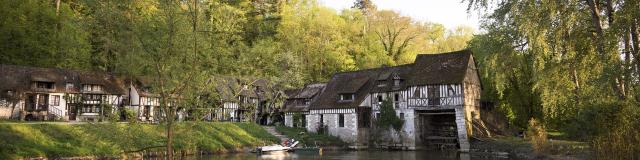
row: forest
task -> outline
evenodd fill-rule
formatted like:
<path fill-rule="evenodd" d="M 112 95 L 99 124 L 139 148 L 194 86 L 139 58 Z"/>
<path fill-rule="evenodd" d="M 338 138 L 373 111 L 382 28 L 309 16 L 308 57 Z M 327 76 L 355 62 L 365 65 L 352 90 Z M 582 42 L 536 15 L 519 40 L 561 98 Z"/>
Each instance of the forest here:
<path fill-rule="evenodd" d="M 535 1 L 513 0 L 465 0 L 459 5 L 468 5 L 468 14 L 479 14 L 483 17 L 480 32 L 466 26 L 446 28 L 441 24 L 416 20 L 395 11 L 378 9 L 370 0 L 357 0 L 350 9 L 339 11 L 323 6 L 315 0 L 141 0 L 134 1 L 120 0 L 102 1 L 94 0 L 26 0 L 22 1 L 0 1 L 0 64 L 8 64 L 107 72 L 125 76 L 153 76 L 160 87 L 156 90 L 164 96 L 178 94 L 192 104 L 205 103 L 196 96 L 213 89 L 208 85 L 210 77 L 225 76 L 263 77 L 285 88 L 302 86 L 306 83 L 327 81 L 334 73 L 339 72 L 411 63 L 418 54 L 438 53 L 471 48 L 476 58 L 483 85 L 482 101 L 493 103 L 508 119 L 511 126 L 517 130 L 528 130 L 531 119 L 540 120 L 547 130 L 560 131 L 571 139 L 589 142 L 597 154 L 614 153 L 624 159 L 640 152 L 640 104 L 640 60 L 635 58 L 640 55 L 640 0 Z"/>

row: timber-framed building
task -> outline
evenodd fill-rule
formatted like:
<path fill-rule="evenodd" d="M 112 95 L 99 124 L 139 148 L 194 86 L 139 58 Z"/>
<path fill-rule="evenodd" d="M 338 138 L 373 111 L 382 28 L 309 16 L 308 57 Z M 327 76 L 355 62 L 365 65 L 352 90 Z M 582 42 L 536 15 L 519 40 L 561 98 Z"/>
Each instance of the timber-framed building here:
<path fill-rule="evenodd" d="M 400 147 L 406 149 L 417 149 L 434 145 L 451 145 L 463 151 L 469 151 L 469 143 L 468 138 L 474 134 L 473 123 L 481 122 L 479 112 L 481 85 L 475 59 L 470 50 L 463 50 L 454 52 L 435 54 L 419 54 L 414 63 L 398 66 L 377 68 L 334 74 L 317 100 L 310 104 L 306 118 L 307 123 L 306 127 L 309 132 L 323 132 L 339 137 L 343 140 L 350 143 L 352 148 L 364 148 L 371 145 Z M 380 115 L 380 106 L 385 99 L 390 101 L 398 117 L 405 122 L 400 132 L 389 131 L 388 140 L 374 144 L 370 144 L 372 135 L 375 127 L 373 123 Z"/>

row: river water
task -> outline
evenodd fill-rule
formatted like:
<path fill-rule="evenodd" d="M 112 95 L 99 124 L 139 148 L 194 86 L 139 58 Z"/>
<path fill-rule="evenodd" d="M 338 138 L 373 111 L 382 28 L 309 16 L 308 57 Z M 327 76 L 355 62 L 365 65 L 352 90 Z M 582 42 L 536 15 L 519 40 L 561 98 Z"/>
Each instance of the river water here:
<path fill-rule="evenodd" d="M 294 153 L 280 152 L 266 154 L 244 153 L 213 155 L 198 157 L 190 157 L 187 159 L 196 160 L 299 160 L 297 159 L 304 160 L 308 159 L 313 160 L 447 160 L 494 159 L 509 159 L 508 157 L 485 154 L 464 153 L 460 153 L 453 151 L 326 151 L 321 154 L 317 152 L 307 151 L 298 151 Z"/>

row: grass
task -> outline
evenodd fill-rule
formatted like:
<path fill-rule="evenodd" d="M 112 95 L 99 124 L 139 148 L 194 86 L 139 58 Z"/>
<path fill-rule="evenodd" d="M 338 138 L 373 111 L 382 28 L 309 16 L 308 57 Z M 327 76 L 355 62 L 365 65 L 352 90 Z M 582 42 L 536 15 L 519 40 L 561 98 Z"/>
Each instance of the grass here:
<path fill-rule="evenodd" d="M 315 145 L 322 146 L 345 146 L 346 144 L 337 137 L 328 135 L 312 133 L 307 133 L 305 129 L 301 128 L 295 128 L 284 126 L 276 126 L 276 130 L 290 138 L 296 139 L 296 140 L 300 141 L 299 147 L 300 146 L 317 146 Z"/>
<path fill-rule="evenodd" d="M 128 151 L 136 151 L 144 148 L 156 146 L 154 150 L 161 150 L 166 140 L 164 126 L 144 124 L 80 124 L 76 125 L 56 124 L 0 124 L 0 159 L 18 159 L 32 157 L 48 157 L 52 158 L 78 156 L 91 156 L 106 157 L 117 156 Z M 175 128 L 175 150 L 191 151 L 226 152 L 240 149 L 246 147 L 254 147 L 275 142 L 279 140 L 257 125 L 248 123 L 230 123 L 187 122 L 177 124 Z"/>

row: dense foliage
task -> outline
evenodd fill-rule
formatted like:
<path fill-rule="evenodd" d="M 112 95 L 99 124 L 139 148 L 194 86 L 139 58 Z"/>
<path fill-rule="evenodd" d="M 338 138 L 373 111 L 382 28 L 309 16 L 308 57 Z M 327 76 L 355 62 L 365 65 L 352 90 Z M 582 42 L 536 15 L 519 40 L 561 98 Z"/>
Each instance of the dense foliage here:
<path fill-rule="evenodd" d="M 505 0 L 501 1 L 485 0 L 468 0 L 469 8 L 485 13 L 482 28 L 486 33 L 474 37 L 469 46 L 474 50 L 481 65 L 481 72 L 485 88 L 483 98 L 496 102 L 511 118 L 513 123 L 525 129 L 527 120 L 534 118 L 539 119 L 551 129 L 563 130 L 572 138 L 588 140 L 598 137 L 594 143 L 597 149 L 607 146 L 617 146 L 616 154 L 600 154 L 604 157 L 615 156 L 624 159 L 633 159 L 640 147 L 637 142 L 638 132 L 630 132 L 630 128 L 638 127 L 639 117 L 629 116 L 639 114 L 640 91 L 638 77 L 640 73 L 640 44 L 638 27 L 640 23 L 640 1 L 634 0 L 538 1 Z"/>
<path fill-rule="evenodd" d="M 382 130 L 393 129 L 399 132 L 402 128 L 404 124 L 404 121 L 397 115 L 390 98 L 389 96 L 386 100 L 384 100 L 380 106 L 380 114 L 378 118 L 377 116 L 376 122 L 376 126 L 380 127 Z"/>
<path fill-rule="evenodd" d="M 192 70 L 205 71 L 209 74 L 266 76 L 279 81 L 286 86 L 299 86 L 305 83 L 327 80 L 334 72 L 410 63 L 417 53 L 432 53 L 463 49 L 470 38 L 473 31 L 466 26 L 448 30 L 440 24 L 417 21 L 393 11 L 376 9 L 372 4 L 338 12 L 320 5 L 314 0 L 295 1 L 272 0 L 261 1 L 241 0 L 169 1 L 144 0 L 138 1 L 96 1 L 90 0 L 68 1 L 47 1 L 28 0 L 24 1 L 1 1 L 0 20 L 0 63 L 48 67 L 56 67 L 113 72 L 126 75 L 153 75 L 155 68 L 154 63 L 170 62 L 196 64 L 197 68 L 170 65 L 162 70 L 180 72 Z"/>

